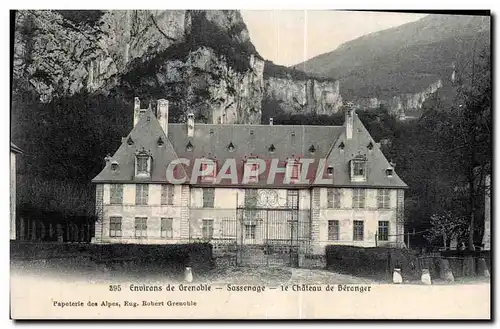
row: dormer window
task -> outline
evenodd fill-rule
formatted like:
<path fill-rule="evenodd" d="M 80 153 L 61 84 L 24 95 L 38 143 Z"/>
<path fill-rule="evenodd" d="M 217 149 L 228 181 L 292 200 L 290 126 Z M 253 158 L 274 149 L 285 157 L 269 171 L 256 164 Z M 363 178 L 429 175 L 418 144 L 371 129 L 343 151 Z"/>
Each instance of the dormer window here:
<path fill-rule="evenodd" d="M 159 137 L 157 143 L 159 147 L 160 145 L 160 147 L 164 145 L 164 142 L 161 136 Z"/>
<path fill-rule="evenodd" d="M 149 177 L 151 172 L 151 154 L 143 149 L 143 150 L 140 151 L 136 153 L 136 176 L 145 177 Z"/>
<path fill-rule="evenodd" d="M 342 142 L 339 144 L 339 148 L 342 152 L 344 150 L 345 146 L 344 142 Z"/>
<path fill-rule="evenodd" d="M 333 166 L 328 166 L 327 169 L 327 175 L 329 176 L 333 176 L 333 172 L 334 170 Z"/>
<path fill-rule="evenodd" d="M 114 161 L 111 163 L 111 167 L 112 171 L 116 171 L 118 168 L 118 162 Z"/>
<path fill-rule="evenodd" d="M 370 141 L 368 145 L 367 146 L 368 150 L 372 150 L 374 145 L 372 145 L 374 144 Z"/>
<path fill-rule="evenodd" d="M 352 160 L 351 161 L 351 181 L 366 181 L 367 173 L 366 174 L 367 168 L 367 163 L 366 158 L 362 157 L 358 157 Z"/>
<path fill-rule="evenodd" d="M 297 162 L 299 161 L 295 159 L 290 159 L 292 160 L 288 160 L 286 170 L 287 177 L 289 177 L 291 182 L 293 182 L 299 179 L 300 175 L 301 167 L 301 163 Z"/>
<path fill-rule="evenodd" d="M 248 183 L 257 183 L 259 179 L 259 174 L 258 176 L 259 168 L 259 162 L 254 159 L 256 158 L 250 158 L 246 160 L 245 164 L 245 168 L 244 168 L 246 176 L 248 177 Z"/>
<path fill-rule="evenodd" d="M 191 141 L 189 141 L 186 146 L 186 151 L 191 152 L 193 149 L 193 143 L 192 145 Z"/>
<path fill-rule="evenodd" d="M 201 162 L 200 167 L 200 171 L 202 174 L 201 178 L 201 182 L 206 183 L 214 183 L 216 178 L 217 171 L 217 167 L 216 162 L 210 159 L 202 159 Z"/>
<path fill-rule="evenodd" d="M 228 150 L 229 152 L 233 152 L 235 148 L 233 143 L 231 141 L 228 146 Z"/>
<path fill-rule="evenodd" d="M 393 172 L 394 172 L 393 168 L 387 168 L 385 171 L 387 177 L 391 177 L 393 176 Z"/>
<path fill-rule="evenodd" d="M 314 154 L 316 150 L 314 146 L 315 145 L 311 145 L 309 149 L 309 152 L 312 154 Z"/>
<path fill-rule="evenodd" d="M 130 146 L 131 146 L 135 143 L 134 142 L 130 136 L 127 140 L 127 144 Z"/>
<path fill-rule="evenodd" d="M 274 144 L 271 144 L 269 147 L 268 151 L 272 153 L 275 151 L 275 147 Z"/>

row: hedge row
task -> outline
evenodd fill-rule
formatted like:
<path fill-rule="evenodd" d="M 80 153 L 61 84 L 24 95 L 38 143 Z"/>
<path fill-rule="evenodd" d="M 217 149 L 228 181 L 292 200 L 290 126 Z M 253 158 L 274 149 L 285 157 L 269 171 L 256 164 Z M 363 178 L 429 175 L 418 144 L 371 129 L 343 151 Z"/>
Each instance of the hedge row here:
<path fill-rule="evenodd" d="M 328 270 L 353 275 L 379 279 L 388 280 L 392 280 L 392 272 L 395 267 L 401 268 L 405 278 L 411 280 L 419 278 L 418 267 L 418 261 L 416 257 L 403 249 L 377 247 L 371 248 L 367 248 L 350 246 L 328 245 L 325 250 L 326 256 L 326 265 Z"/>
<path fill-rule="evenodd" d="M 44 243 L 38 243 L 18 241 L 11 241 L 11 259 L 14 260 L 18 259 L 29 260 L 59 258 L 79 258 L 83 257 L 88 258 L 96 263 L 104 263 L 127 262 L 159 267 L 166 266 L 182 269 L 187 266 L 196 267 L 198 272 L 203 272 L 211 269 L 213 265 L 212 258 L 212 246 L 206 243 L 184 244 L 149 245 L 131 244 L 108 244 L 104 245 L 90 244 L 54 243 L 42 242 Z"/>

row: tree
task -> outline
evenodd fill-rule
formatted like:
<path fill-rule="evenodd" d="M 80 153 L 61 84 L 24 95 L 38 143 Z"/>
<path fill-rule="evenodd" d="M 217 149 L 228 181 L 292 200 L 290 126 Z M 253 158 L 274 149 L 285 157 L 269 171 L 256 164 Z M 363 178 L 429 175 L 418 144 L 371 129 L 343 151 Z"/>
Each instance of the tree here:
<path fill-rule="evenodd" d="M 462 235 L 467 229 L 467 219 L 464 217 L 455 216 L 451 211 L 447 211 L 441 214 L 433 214 L 430 219 L 430 224 L 432 225 L 428 233 L 424 236 L 431 244 L 435 241 L 442 237 L 443 247 L 448 250 L 449 241 L 454 238 Z"/>
<path fill-rule="evenodd" d="M 488 52 L 484 52 L 477 58 L 473 53 L 472 68 L 469 79 L 465 78 L 459 79 L 465 83 L 459 87 L 457 96 L 450 112 L 451 116 L 449 121 L 441 122 L 440 133 L 443 141 L 450 146 L 445 150 L 448 160 L 448 169 L 455 174 L 455 185 L 463 191 L 461 201 L 467 205 L 466 212 L 469 219 L 469 229 L 468 246 L 469 250 L 474 250 L 475 235 L 478 218 L 477 214 L 485 194 L 485 178 L 491 171 L 492 149 L 491 141 L 492 137 L 490 60 Z"/>

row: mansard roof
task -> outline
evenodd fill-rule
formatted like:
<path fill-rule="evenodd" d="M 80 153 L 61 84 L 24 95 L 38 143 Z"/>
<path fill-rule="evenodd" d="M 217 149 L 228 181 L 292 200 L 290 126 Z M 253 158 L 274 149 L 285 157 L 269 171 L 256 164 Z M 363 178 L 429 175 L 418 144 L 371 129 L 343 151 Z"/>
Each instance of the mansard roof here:
<path fill-rule="evenodd" d="M 209 158 L 218 162 L 220 167 L 225 159 L 234 159 L 239 166 L 247 159 L 254 157 L 266 160 L 279 158 L 281 164 L 289 159 L 309 158 L 317 161 L 327 158 L 327 165 L 334 167 L 333 186 L 350 186 L 407 188 L 406 184 L 394 172 L 392 177 L 387 177 L 385 170 L 391 166 L 355 113 L 353 123 L 353 139 L 345 139 L 345 126 L 270 125 L 214 124 L 195 124 L 192 138 L 187 134 L 187 124 L 168 123 L 168 138 L 151 110 L 148 110 L 126 138 L 123 138 L 122 143 L 100 174 L 95 177 L 93 182 L 112 182 L 131 183 L 145 181 L 135 177 L 135 153 L 141 150 L 150 152 L 152 159 L 151 177 L 147 181 L 160 183 L 166 181 L 166 168 L 172 160 L 180 158 L 190 159 L 192 165 L 197 158 Z M 351 182 L 349 161 L 358 155 L 366 156 L 367 162 L 367 180 L 363 182 Z M 275 183 L 271 186 L 265 184 L 267 176 L 259 179 L 265 187 L 283 187 L 283 183 Z M 118 163 L 118 168 L 112 171 L 111 163 Z M 157 141 L 161 138 L 163 145 L 159 146 Z M 342 143 L 344 147 L 343 152 L 338 148 Z M 367 148 L 371 142 L 371 151 Z"/>
<path fill-rule="evenodd" d="M 165 169 L 170 162 L 178 158 L 175 151 L 156 118 L 149 108 L 126 138 L 123 138 L 120 147 L 106 164 L 104 169 L 93 179 L 94 182 L 103 181 L 137 182 L 140 181 L 166 181 L 166 171 Z M 152 157 L 151 177 L 147 178 L 148 179 L 135 177 L 135 154 L 142 151 L 150 153 Z M 161 137 L 164 142 L 162 146 L 158 146 L 158 139 Z M 113 171 L 112 167 L 113 163 L 117 164 L 117 168 Z"/>

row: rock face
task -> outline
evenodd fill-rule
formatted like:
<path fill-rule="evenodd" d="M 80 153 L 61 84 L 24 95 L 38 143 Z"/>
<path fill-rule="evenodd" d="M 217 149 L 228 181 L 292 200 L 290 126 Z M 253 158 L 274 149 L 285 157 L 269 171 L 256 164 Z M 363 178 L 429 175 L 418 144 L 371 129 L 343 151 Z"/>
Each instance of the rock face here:
<path fill-rule="evenodd" d="M 341 104 L 338 82 L 307 80 L 307 81 L 270 77 L 264 78 L 264 62 L 251 43 L 247 29 L 238 11 L 186 11 L 122 10 L 99 12 L 93 21 L 85 20 L 87 12 L 83 11 L 70 15 L 63 11 L 17 11 L 15 23 L 14 67 L 14 85 L 31 88 L 39 97 L 41 102 L 48 103 L 59 97 L 70 97 L 78 93 L 101 94 L 132 99 L 135 95 L 149 101 L 159 98 L 167 98 L 174 113 L 169 117 L 174 121 L 183 121 L 187 112 L 194 112 L 198 121 L 214 123 L 261 123 L 262 103 L 271 100 L 276 102 L 282 111 L 328 113 L 336 112 Z"/>
<path fill-rule="evenodd" d="M 280 103 L 280 109 L 286 112 L 299 113 L 331 114 L 338 111 L 342 105 L 342 98 L 339 89 L 339 82 L 323 81 L 322 82 L 312 79 L 303 81 L 272 77 L 265 78 L 265 94 L 266 98 L 274 100 Z"/>
<path fill-rule="evenodd" d="M 49 102 L 54 97 L 72 95 L 83 90 L 93 92 L 101 89 L 118 75 L 127 69 L 127 65 L 132 59 L 151 56 L 175 43 L 183 42 L 189 27 L 185 11 L 113 11 L 105 12 L 97 23 L 93 25 L 73 22 L 54 11 L 17 11 L 16 16 L 16 25 L 14 55 L 14 78 L 21 80 L 26 79 L 40 96 L 41 102 Z"/>
<path fill-rule="evenodd" d="M 379 108 L 382 106 L 386 107 L 390 114 L 397 116 L 402 119 L 406 118 L 407 113 L 412 112 L 415 110 L 420 110 L 425 100 L 426 100 L 440 88 L 443 86 L 442 80 L 438 80 L 430 85 L 423 91 L 413 94 L 402 94 L 386 99 L 379 99 L 375 97 L 371 98 L 363 98 L 352 100 L 356 107 L 361 108 L 367 108 L 372 109 Z"/>

